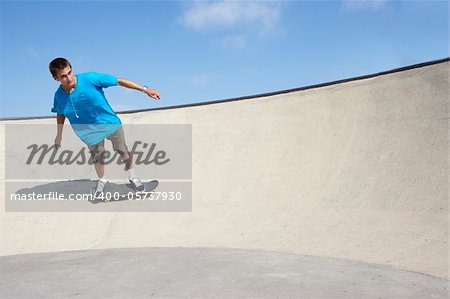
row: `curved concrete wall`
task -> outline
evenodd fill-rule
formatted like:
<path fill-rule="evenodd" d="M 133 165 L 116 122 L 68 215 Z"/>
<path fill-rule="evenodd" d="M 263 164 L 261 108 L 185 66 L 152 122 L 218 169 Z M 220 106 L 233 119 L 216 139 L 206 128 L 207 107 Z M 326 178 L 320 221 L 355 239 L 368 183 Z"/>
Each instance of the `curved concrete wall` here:
<path fill-rule="evenodd" d="M 323 256 L 390 265 L 395 267 L 448 278 L 448 141 L 449 63 L 445 62 L 415 69 L 329 86 L 247 100 L 120 115 L 124 123 L 193 124 L 193 211 L 189 213 L 5 213 L 1 213 L 1 255 L 39 252 L 120 247 L 218 247 L 259 249 L 292 252 L 305 255 Z M 54 123 L 53 119 L 3 121 L 2 132 L 5 123 Z M 4 168 L 1 172 L 4 191 Z"/>

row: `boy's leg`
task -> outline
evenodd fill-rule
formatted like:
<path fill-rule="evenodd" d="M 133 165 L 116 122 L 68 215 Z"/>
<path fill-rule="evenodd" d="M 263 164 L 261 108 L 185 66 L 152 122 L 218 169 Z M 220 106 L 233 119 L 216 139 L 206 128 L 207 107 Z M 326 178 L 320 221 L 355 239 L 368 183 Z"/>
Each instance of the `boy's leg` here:
<path fill-rule="evenodd" d="M 88 147 L 91 154 L 91 158 L 94 164 L 96 172 L 99 178 L 102 178 L 104 175 L 104 168 L 105 170 L 104 163 L 104 155 L 105 151 L 104 144 L 104 140 L 101 141 L 101 142 L 95 145 L 89 146 Z"/>
<path fill-rule="evenodd" d="M 134 167 L 133 166 L 132 156 L 130 155 L 128 151 L 126 152 L 124 152 L 121 156 L 125 164 L 125 170 L 129 170 Z"/>
<path fill-rule="evenodd" d="M 133 168 L 132 158 L 130 154 L 126 145 L 125 140 L 124 132 L 122 127 L 119 128 L 119 129 L 109 136 L 106 138 L 111 141 L 113 146 L 113 150 L 118 153 L 119 153 L 122 158 L 122 159 L 125 164 L 125 170 L 129 171 L 129 170 Z"/>
<path fill-rule="evenodd" d="M 97 175 L 99 178 L 103 178 L 104 176 L 105 168 L 104 164 L 99 163 L 95 163 L 95 168 Z"/>
<path fill-rule="evenodd" d="M 103 191 L 104 187 L 108 181 L 104 178 L 105 169 L 104 162 L 104 151 L 105 153 L 104 144 L 104 140 L 99 143 L 95 145 L 91 146 L 88 146 L 89 149 L 91 153 L 91 157 L 93 161 L 97 175 L 98 175 L 98 180 L 94 196 L 95 198 L 99 198 L 103 195 Z"/>
<path fill-rule="evenodd" d="M 137 176 L 133 167 L 133 165 L 132 156 L 128 153 L 130 152 L 125 152 L 122 154 L 122 158 L 125 164 L 125 170 L 128 171 L 129 179 L 135 186 L 136 188 L 137 189 L 136 185 L 138 185 L 142 184 L 138 177 Z M 135 182 L 132 181 L 134 180 Z"/>
<path fill-rule="evenodd" d="M 113 147 L 114 151 L 118 152 L 121 156 L 125 164 L 125 170 L 127 170 L 129 175 L 129 180 L 134 186 L 137 191 L 145 191 L 145 187 L 137 176 L 134 170 L 133 165 L 132 157 L 128 150 L 128 149 L 125 143 L 125 139 L 124 132 L 121 126 L 119 129 L 107 138 L 112 142 Z"/>

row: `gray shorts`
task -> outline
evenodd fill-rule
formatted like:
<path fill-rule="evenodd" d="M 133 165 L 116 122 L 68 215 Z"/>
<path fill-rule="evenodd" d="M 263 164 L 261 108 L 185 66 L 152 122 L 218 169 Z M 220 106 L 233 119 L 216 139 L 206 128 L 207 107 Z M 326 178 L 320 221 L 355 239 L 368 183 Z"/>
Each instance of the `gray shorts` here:
<path fill-rule="evenodd" d="M 113 150 L 118 153 L 122 156 L 126 153 L 128 153 L 128 149 L 125 143 L 125 138 L 124 133 L 122 125 L 119 129 L 105 139 L 110 140 L 113 146 Z M 91 157 L 94 163 L 104 164 L 104 158 L 105 154 L 104 141 L 106 140 L 102 140 L 102 141 L 95 145 L 89 146 L 88 147 L 91 154 Z M 112 155 L 108 156 L 111 157 Z"/>

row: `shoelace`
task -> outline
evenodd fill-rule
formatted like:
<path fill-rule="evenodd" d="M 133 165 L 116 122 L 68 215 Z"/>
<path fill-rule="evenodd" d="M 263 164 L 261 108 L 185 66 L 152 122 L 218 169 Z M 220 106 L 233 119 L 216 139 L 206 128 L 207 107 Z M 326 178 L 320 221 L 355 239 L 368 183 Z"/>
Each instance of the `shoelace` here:
<path fill-rule="evenodd" d="M 140 179 L 136 178 L 131 178 L 133 179 L 130 179 L 134 184 L 135 185 L 138 187 L 142 185 L 142 181 L 141 183 Z"/>
<path fill-rule="evenodd" d="M 98 182 L 97 186 L 96 191 L 103 191 L 103 189 L 106 184 L 106 182 L 102 181 L 98 181 Z"/>

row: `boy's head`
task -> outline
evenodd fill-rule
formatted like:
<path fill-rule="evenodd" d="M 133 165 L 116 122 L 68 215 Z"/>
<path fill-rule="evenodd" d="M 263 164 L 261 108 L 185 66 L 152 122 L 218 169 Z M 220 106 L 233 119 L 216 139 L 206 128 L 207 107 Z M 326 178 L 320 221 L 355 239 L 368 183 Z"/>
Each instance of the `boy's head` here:
<path fill-rule="evenodd" d="M 57 78 L 55 77 L 59 75 L 58 71 L 64 70 L 67 67 L 73 68 L 72 67 L 70 63 L 67 59 L 63 58 L 57 58 L 53 60 L 52 60 L 49 65 L 49 69 L 53 77 L 56 79 Z"/>
<path fill-rule="evenodd" d="M 76 79 L 74 73 L 73 75 L 72 67 L 70 63 L 67 59 L 63 58 L 57 58 L 52 61 L 51 61 L 49 65 L 49 69 L 52 75 L 55 80 L 60 82 L 66 89 L 69 88 L 74 88 L 76 83 Z"/>

